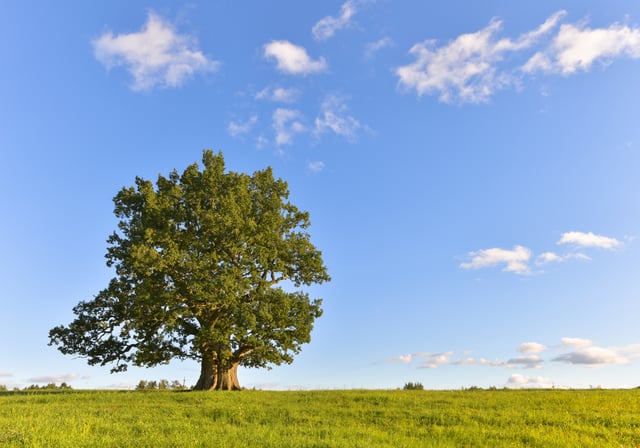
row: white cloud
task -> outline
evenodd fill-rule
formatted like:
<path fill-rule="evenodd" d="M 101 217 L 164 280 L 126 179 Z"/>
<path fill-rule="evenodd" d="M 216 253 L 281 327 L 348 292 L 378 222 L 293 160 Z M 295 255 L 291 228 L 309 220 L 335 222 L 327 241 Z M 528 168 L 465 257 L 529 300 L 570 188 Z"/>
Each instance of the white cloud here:
<path fill-rule="evenodd" d="M 111 32 L 107 32 L 92 42 L 96 58 L 108 68 L 119 66 L 124 66 L 133 77 L 132 90 L 137 91 L 149 91 L 156 87 L 166 88 L 180 86 L 191 76 L 197 72 L 215 71 L 219 64 L 215 61 L 208 59 L 197 47 L 196 39 L 192 36 L 184 34 L 177 34 L 172 25 L 153 12 L 149 12 L 147 21 L 141 31 L 128 34 L 115 35 Z"/>
<path fill-rule="evenodd" d="M 511 367 L 516 367 L 529 369 L 538 368 L 542 368 L 543 359 L 536 355 L 529 355 L 527 356 L 523 356 L 510 359 L 506 362 L 506 366 Z"/>
<path fill-rule="evenodd" d="M 56 383 L 69 382 L 74 380 L 78 378 L 78 374 L 72 373 L 71 374 L 67 374 L 49 375 L 33 377 L 28 379 L 29 382 L 38 383 Z"/>
<path fill-rule="evenodd" d="M 566 348 L 570 347 L 575 350 L 560 355 L 554 358 L 553 361 L 582 365 L 593 366 L 597 366 L 609 364 L 625 364 L 630 362 L 634 358 L 640 357 L 640 344 L 630 345 L 622 347 L 616 347 L 604 348 L 593 345 L 592 341 L 588 339 L 566 337 L 561 339 L 563 345 L 561 346 Z"/>
<path fill-rule="evenodd" d="M 315 129 L 314 133 L 318 136 L 326 132 L 331 132 L 344 137 L 350 141 L 355 141 L 357 137 L 357 132 L 361 125 L 359 121 L 349 114 L 349 109 L 342 99 L 336 95 L 327 95 L 321 105 L 319 116 L 315 120 Z"/>
<path fill-rule="evenodd" d="M 249 133 L 253 127 L 258 121 L 258 117 L 254 115 L 244 122 L 230 122 L 228 126 L 228 131 L 231 136 L 236 136 Z"/>
<path fill-rule="evenodd" d="M 476 358 L 469 357 L 464 359 L 457 360 L 452 363 L 455 365 L 480 366 L 499 367 L 505 367 L 505 362 L 498 360 L 489 360 L 485 358 L 480 358 L 476 359 Z"/>
<path fill-rule="evenodd" d="M 559 263 L 574 259 L 588 261 L 592 259 L 585 254 L 581 253 L 572 253 L 561 255 L 559 255 L 553 252 L 546 252 L 541 254 L 536 257 L 536 265 L 542 265 L 555 262 Z"/>
<path fill-rule="evenodd" d="M 405 354 L 407 355 L 401 355 L 397 357 L 388 359 L 389 362 L 394 363 L 404 363 L 408 364 L 411 363 L 414 358 L 414 355 L 410 354 Z"/>
<path fill-rule="evenodd" d="M 304 75 L 322 72 L 327 69 L 327 65 L 326 60 L 322 57 L 316 60 L 310 58 L 305 48 L 295 45 L 288 41 L 284 40 L 270 42 L 264 46 L 264 57 L 267 59 L 275 59 L 277 64 L 277 69 L 284 73 L 296 75 Z"/>
<path fill-rule="evenodd" d="M 317 22 L 312 28 L 312 35 L 317 40 L 325 40 L 331 37 L 339 30 L 349 26 L 354 15 L 357 13 L 358 7 L 362 2 L 357 0 L 347 0 L 341 7 L 340 13 L 339 17 L 327 16 Z"/>
<path fill-rule="evenodd" d="M 427 355 L 424 364 L 419 368 L 427 369 L 431 369 L 436 368 L 441 365 L 447 364 L 450 362 L 450 358 L 453 354 L 453 352 L 444 352 L 440 353 L 436 353 Z"/>
<path fill-rule="evenodd" d="M 456 101 L 476 103 L 485 102 L 498 90 L 512 83 L 512 75 L 498 70 L 497 65 L 510 52 L 520 51 L 530 47 L 542 36 L 550 32 L 564 15 L 565 11 L 559 11 L 550 17 L 536 29 L 523 34 L 515 41 L 505 38 L 497 40 L 496 35 L 501 29 L 501 22 L 493 19 L 487 27 L 474 33 L 460 35 L 456 39 L 437 49 L 435 40 L 428 40 L 414 45 L 410 50 L 410 54 L 414 55 L 416 59 L 414 63 L 396 68 L 396 73 L 402 86 L 409 89 L 414 89 L 419 96 L 426 94 L 437 94 L 440 101 L 447 103 Z"/>
<path fill-rule="evenodd" d="M 316 173 L 321 172 L 325 167 L 325 163 L 321 161 L 313 161 L 308 164 L 308 169 L 313 172 Z"/>
<path fill-rule="evenodd" d="M 302 116 L 299 111 L 290 109 L 279 108 L 274 111 L 272 118 L 272 125 L 276 134 L 275 141 L 276 145 L 278 146 L 291 144 L 295 135 L 306 131 L 306 126 L 301 122 Z"/>
<path fill-rule="evenodd" d="M 270 87 L 266 87 L 256 94 L 255 98 L 257 99 L 273 101 L 273 102 L 292 103 L 296 102 L 300 95 L 300 91 L 295 88 Z"/>
<path fill-rule="evenodd" d="M 506 387 L 513 388 L 548 388 L 553 386 L 553 382 L 550 378 L 539 376 L 531 377 L 520 374 L 512 374 L 509 378 L 507 382 Z"/>
<path fill-rule="evenodd" d="M 482 366 L 491 367 L 514 368 L 538 368 L 542 367 L 543 359 L 536 355 L 530 355 L 528 356 L 523 356 L 510 359 L 507 361 L 497 360 L 491 360 L 484 358 L 473 358 L 471 357 L 454 361 L 453 364 L 460 366 Z"/>
<path fill-rule="evenodd" d="M 6 372 L 4 372 L 0 371 L 0 378 L 12 378 L 13 376 L 13 374 Z"/>
<path fill-rule="evenodd" d="M 468 253 L 472 260 L 459 265 L 464 269 L 476 269 L 490 267 L 503 264 L 506 265 L 502 271 L 511 272 L 518 274 L 527 274 L 530 272 L 528 263 L 532 255 L 531 249 L 521 246 L 515 246 L 512 250 L 508 250 L 499 248 L 495 248 L 485 249 Z"/>
<path fill-rule="evenodd" d="M 384 37 L 374 42 L 367 44 L 365 51 L 365 59 L 370 59 L 380 50 L 384 48 L 389 47 L 393 45 L 393 41 L 388 37 Z"/>
<path fill-rule="evenodd" d="M 619 57 L 640 58 L 640 29 L 618 24 L 614 24 L 607 28 L 589 29 L 583 23 L 578 25 L 566 24 L 562 25 L 557 35 L 550 46 L 543 52 L 537 52 L 521 69 L 526 72 L 539 71 L 560 73 L 564 75 L 573 74 L 580 70 L 589 71 L 592 65 L 596 61 L 606 64 Z"/>
<path fill-rule="evenodd" d="M 546 350 L 548 348 L 544 345 L 536 342 L 526 342 L 521 344 L 520 344 L 518 349 L 521 353 L 530 354 L 535 354 L 540 353 Z"/>
<path fill-rule="evenodd" d="M 595 346 L 591 346 L 560 355 L 553 359 L 553 361 L 564 362 L 570 364 L 598 365 L 607 364 L 616 364 L 627 363 L 629 360 L 625 357 L 619 355 L 615 350 L 597 347 Z"/>
<path fill-rule="evenodd" d="M 588 339 L 568 337 L 563 337 L 561 339 L 563 346 L 568 347 L 566 346 L 577 348 L 583 348 L 588 347 L 593 345 L 592 341 Z"/>
<path fill-rule="evenodd" d="M 616 239 L 595 234 L 591 232 L 586 233 L 573 231 L 571 232 L 562 233 L 561 239 L 557 243 L 558 245 L 565 244 L 572 244 L 579 247 L 594 247 L 606 249 L 612 249 L 621 245 L 622 243 Z"/>

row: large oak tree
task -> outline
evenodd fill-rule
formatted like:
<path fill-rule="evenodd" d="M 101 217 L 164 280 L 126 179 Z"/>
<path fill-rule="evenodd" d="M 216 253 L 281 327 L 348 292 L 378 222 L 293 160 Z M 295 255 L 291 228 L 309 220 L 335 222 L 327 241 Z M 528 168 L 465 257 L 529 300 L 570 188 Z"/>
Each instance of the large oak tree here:
<path fill-rule="evenodd" d="M 309 240 L 309 214 L 289 203 L 287 183 L 274 177 L 270 168 L 249 175 L 225 170 L 223 155 L 206 150 L 203 154 L 203 170 L 195 163 L 180 174 L 175 170 L 167 177 L 160 175 L 155 183 L 136 177 L 135 186 L 122 189 L 114 198 L 118 229 L 108 238 L 107 265 L 115 269 L 116 276 L 93 300 L 80 302 L 73 310 L 77 318 L 67 326 L 54 327 L 49 333 L 50 345 L 57 345 L 61 353 L 85 356 L 91 365 L 113 364 L 112 372 L 124 371 L 129 364 L 148 367 L 168 362 L 172 359 L 194 359 L 200 361 L 201 371 L 195 390 L 238 389 L 237 366 L 264 367 L 291 362 L 303 343 L 309 343 L 314 320 L 322 314 L 320 298 L 313 300 L 300 288 L 330 280 L 320 253 Z"/>

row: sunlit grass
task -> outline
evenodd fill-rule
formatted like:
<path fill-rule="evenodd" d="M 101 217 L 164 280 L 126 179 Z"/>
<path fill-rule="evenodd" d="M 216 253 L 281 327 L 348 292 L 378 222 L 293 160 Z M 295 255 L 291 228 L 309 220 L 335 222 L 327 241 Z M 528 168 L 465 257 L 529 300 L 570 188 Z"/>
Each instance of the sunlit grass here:
<path fill-rule="evenodd" d="M 314 391 L 278 392 L 256 391 L 230 392 L 190 392 L 136 391 L 7 392 L 0 394 L 0 446 L 57 447 L 117 447 L 126 446 L 149 447 L 169 446 L 176 447 L 458 447 L 466 446 L 625 447 L 640 447 L 640 390 L 559 390 L 491 391 L 475 390 L 471 391 Z"/>

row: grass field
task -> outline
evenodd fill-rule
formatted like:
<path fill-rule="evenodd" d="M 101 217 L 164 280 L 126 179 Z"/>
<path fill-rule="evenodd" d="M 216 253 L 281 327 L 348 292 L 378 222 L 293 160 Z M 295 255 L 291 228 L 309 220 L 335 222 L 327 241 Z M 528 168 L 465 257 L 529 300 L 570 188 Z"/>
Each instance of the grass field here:
<path fill-rule="evenodd" d="M 4 392 L 0 394 L 0 446 L 5 447 L 249 447 L 426 447 L 530 446 L 551 447 L 640 447 L 640 389 L 630 390 L 511 390 L 411 391 L 317 391 L 271 392 L 264 391 L 218 392 L 118 391 Z"/>

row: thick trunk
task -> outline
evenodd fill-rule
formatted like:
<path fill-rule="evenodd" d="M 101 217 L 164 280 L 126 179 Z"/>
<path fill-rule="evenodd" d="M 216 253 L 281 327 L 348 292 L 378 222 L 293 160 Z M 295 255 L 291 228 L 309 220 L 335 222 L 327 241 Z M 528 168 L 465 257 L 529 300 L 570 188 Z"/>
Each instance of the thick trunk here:
<path fill-rule="evenodd" d="M 216 365 L 212 357 L 203 357 L 201 364 L 201 371 L 200 376 L 196 384 L 193 389 L 196 390 L 210 390 L 214 389 L 217 382 L 217 378 L 218 370 Z"/>
<path fill-rule="evenodd" d="M 238 363 L 234 363 L 230 368 L 224 369 L 221 365 L 218 371 L 217 382 L 215 389 L 218 390 L 241 390 L 237 376 Z"/>
<path fill-rule="evenodd" d="M 202 359 L 200 376 L 193 390 L 241 390 L 237 376 L 238 363 L 234 363 L 230 367 L 219 364 L 211 357 L 207 357 Z"/>

